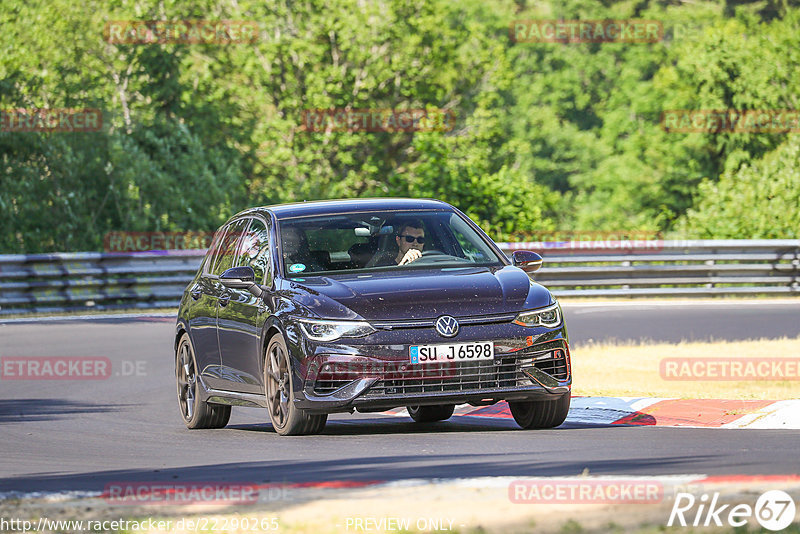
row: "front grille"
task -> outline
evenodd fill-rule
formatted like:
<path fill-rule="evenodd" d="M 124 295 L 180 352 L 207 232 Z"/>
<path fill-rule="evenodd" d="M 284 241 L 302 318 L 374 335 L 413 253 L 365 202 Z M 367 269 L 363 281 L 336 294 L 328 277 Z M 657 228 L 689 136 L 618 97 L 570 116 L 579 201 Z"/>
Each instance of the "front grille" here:
<path fill-rule="evenodd" d="M 538 355 L 531 358 L 524 358 L 520 360 L 521 366 L 528 366 L 533 362 L 533 366 L 558 379 L 563 380 L 567 379 L 569 374 L 567 362 L 564 349 L 556 349 L 547 353 Z"/>
<path fill-rule="evenodd" d="M 476 392 L 484 390 L 531 386 L 534 382 L 520 369 L 533 366 L 560 380 L 568 379 L 568 368 L 563 348 L 520 355 L 501 355 L 491 361 L 414 365 L 403 362 L 379 362 L 367 364 L 339 362 L 325 364 L 314 382 L 313 393 L 320 395 L 330 394 L 354 380 L 369 377 L 380 377 L 379 381 L 364 394 L 365 398 L 420 393 Z"/>
<path fill-rule="evenodd" d="M 418 328 L 433 328 L 436 320 L 434 317 L 430 319 L 408 320 L 378 321 L 372 321 L 371 324 L 376 328 L 387 330 Z M 482 325 L 502 323 L 508 323 L 514 320 L 517 314 L 502 313 L 498 314 L 478 315 L 465 317 L 455 316 L 460 326 L 469 325 Z"/>
<path fill-rule="evenodd" d="M 455 363 L 448 369 L 444 368 L 428 376 L 427 365 L 423 366 L 415 365 L 415 369 L 405 376 L 398 376 L 382 380 L 367 392 L 366 396 L 399 395 L 421 393 L 475 391 L 531 385 L 530 380 L 519 370 L 514 358 L 500 358 L 493 361 L 483 361 Z"/>

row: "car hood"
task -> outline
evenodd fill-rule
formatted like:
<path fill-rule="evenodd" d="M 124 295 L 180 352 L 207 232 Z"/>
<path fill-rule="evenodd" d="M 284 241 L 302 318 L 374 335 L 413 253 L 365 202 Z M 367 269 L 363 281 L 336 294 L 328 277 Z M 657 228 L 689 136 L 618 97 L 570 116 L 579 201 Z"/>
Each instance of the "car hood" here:
<path fill-rule="evenodd" d="M 508 313 L 545 306 L 551 302 L 551 295 L 547 289 L 530 281 L 528 275 L 517 267 L 505 266 L 501 268 L 474 267 L 466 268 L 448 268 L 309 277 L 287 281 L 285 294 L 298 304 L 319 316 L 327 318 L 380 320 L 431 319 L 445 314 L 460 317 L 488 314 Z"/>

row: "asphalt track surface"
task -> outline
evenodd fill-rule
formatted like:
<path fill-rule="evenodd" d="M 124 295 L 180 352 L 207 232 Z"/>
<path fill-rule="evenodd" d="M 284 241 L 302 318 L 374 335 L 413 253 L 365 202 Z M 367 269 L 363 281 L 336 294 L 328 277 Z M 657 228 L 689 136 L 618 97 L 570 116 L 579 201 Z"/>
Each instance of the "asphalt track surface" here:
<path fill-rule="evenodd" d="M 800 474 L 800 459 L 796 452 L 800 431 L 674 428 L 639 426 L 605 426 L 570 423 L 548 431 L 520 431 L 513 421 L 463 416 L 430 425 L 416 425 L 408 419 L 375 414 L 333 415 L 320 436 L 280 437 L 273 432 L 265 410 L 235 407 L 229 427 L 219 430 L 187 431 L 181 421 L 175 398 L 172 352 L 173 320 L 162 318 L 35 321 L 0 324 L 0 356 L 103 356 L 112 360 L 112 376 L 105 380 L 26 381 L 0 380 L 0 492 L 71 491 L 101 491 L 110 482 L 209 482 L 280 483 L 352 480 L 365 481 L 493 476 L 570 476 L 588 472 L 595 475 L 738 474 Z M 608 340 L 753 339 L 800 335 L 800 302 L 731 302 L 707 303 L 651 303 L 575 304 L 564 307 L 572 344 Z"/>

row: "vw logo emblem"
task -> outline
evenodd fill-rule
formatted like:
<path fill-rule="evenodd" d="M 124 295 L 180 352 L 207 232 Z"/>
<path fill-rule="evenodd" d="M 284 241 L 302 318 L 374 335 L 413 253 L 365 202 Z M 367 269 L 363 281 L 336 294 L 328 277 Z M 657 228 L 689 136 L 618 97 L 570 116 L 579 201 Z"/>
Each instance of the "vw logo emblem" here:
<path fill-rule="evenodd" d="M 435 325 L 437 332 L 441 335 L 445 337 L 453 337 L 458 333 L 459 329 L 459 325 L 456 319 L 450 316 L 444 315 L 436 319 Z"/>

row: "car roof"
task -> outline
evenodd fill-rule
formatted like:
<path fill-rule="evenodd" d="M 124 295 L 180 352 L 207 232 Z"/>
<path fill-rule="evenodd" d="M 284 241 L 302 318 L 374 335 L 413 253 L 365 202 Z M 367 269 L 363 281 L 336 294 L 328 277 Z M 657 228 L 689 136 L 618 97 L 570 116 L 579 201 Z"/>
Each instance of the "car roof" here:
<path fill-rule="evenodd" d="M 312 201 L 256 207 L 245 210 L 235 216 L 240 216 L 250 214 L 254 212 L 272 212 L 278 220 L 297 217 L 330 215 L 335 214 L 365 211 L 426 210 L 453 210 L 452 206 L 442 201 L 431 199 L 389 198 L 364 198 L 362 199 L 348 199 Z"/>

